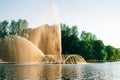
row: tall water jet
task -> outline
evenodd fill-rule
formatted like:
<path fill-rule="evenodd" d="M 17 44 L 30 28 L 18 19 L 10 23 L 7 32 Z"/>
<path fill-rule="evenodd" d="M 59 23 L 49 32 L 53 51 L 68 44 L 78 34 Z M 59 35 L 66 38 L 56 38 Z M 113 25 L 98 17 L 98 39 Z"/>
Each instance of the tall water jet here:
<path fill-rule="evenodd" d="M 45 25 L 42 25 L 36 28 L 27 30 L 26 31 L 28 34 L 27 39 L 30 41 L 36 46 L 46 55 L 54 55 L 57 57 L 53 58 L 59 62 L 61 62 L 61 34 L 60 21 L 59 14 L 58 10 L 59 11 L 57 7 L 55 6 L 51 7 L 53 8 L 47 13 L 49 14 L 46 14 L 44 19 L 41 21 L 46 22 L 43 24 Z M 44 24 L 47 23 L 49 24 L 50 23 L 46 21 L 50 18 L 53 18 L 56 22 L 51 23 L 55 25 L 50 25 Z M 26 36 L 26 35 L 22 33 L 23 34 L 19 34 L 22 36 Z M 53 21 L 53 20 L 50 20 L 50 22 Z"/>
<path fill-rule="evenodd" d="M 36 62 L 34 63 L 39 63 L 40 57 L 41 59 L 44 55 L 34 44 L 26 39 L 19 36 L 7 36 L 6 38 L 0 41 L 0 57 L 3 61 L 7 62 L 18 63 L 32 63 Z"/>
<path fill-rule="evenodd" d="M 55 55 L 56 56 L 56 60 L 59 61 L 61 60 L 61 37 L 60 26 L 58 25 L 53 25 L 51 26 L 47 25 L 43 25 L 39 27 L 31 30 L 30 31 L 28 39 L 30 41 L 36 46 L 46 55 Z"/>
<path fill-rule="evenodd" d="M 43 23 L 41 24 L 46 24 L 46 23 L 50 25 L 52 24 L 56 24 L 60 25 L 60 19 L 59 10 L 57 6 L 55 5 L 53 5 L 51 9 L 45 14 L 44 14 L 43 18 L 41 22 Z"/>

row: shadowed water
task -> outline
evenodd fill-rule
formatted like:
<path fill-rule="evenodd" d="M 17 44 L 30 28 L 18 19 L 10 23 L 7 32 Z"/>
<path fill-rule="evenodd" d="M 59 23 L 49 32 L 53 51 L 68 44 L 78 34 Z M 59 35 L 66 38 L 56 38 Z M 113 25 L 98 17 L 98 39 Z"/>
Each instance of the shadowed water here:
<path fill-rule="evenodd" d="M 120 80 L 120 62 L 112 62 L 110 63 L 99 63 L 83 64 L 61 64 L 63 65 L 59 64 L 30 64 L 26 65 L 10 64 L 0 64 L 0 80 Z"/>

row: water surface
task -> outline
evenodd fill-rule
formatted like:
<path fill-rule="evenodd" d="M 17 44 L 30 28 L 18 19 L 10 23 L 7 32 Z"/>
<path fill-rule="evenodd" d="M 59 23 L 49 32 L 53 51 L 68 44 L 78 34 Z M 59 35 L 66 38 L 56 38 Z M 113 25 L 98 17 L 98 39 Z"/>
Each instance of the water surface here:
<path fill-rule="evenodd" d="M 18 64 L 0 64 L 0 80 L 120 80 L 120 62 L 107 62 L 105 63 L 97 63 L 81 64 L 61 64 L 63 65 L 57 64 L 20 64 L 22 65 Z"/>

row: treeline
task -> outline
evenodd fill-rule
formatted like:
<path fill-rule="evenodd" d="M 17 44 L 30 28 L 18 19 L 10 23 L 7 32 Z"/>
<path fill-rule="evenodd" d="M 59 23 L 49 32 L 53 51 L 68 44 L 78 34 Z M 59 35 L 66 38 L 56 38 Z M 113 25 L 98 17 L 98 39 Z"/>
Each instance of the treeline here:
<path fill-rule="evenodd" d="M 10 21 L 12 22 L 7 22 L 9 21 L 5 20 L 1 22 L 0 23 L 0 38 L 5 38 L 5 36 L 12 35 L 18 35 L 20 31 L 22 31 L 28 28 L 28 22 L 27 21 L 23 19 L 19 19 L 18 21 L 12 20 Z"/>
<path fill-rule="evenodd" d="M 87 60 L 95 60 L 110 61 L 115 61 L 120 59 L 120 50 L 110 45 L 104 45 L 103 41 L 102 40 L 98 40 L 96 36 L 93 34 L 89 32 L 83 31 L 81 33 L 79 37 L 79 34 L 77 26 L 75 26 L 69 27 L 69 26 L 65 24 L 61 24 L 62 40 L 62 53 L 65 54 L 76 54 L 80 55 L 86 59 Z"/>
<path fill-rule="evenodd" d="M 96 35 L 93 34 L 89 32 L 83 31 L 82 30 L 80 37 L 79 35 L 78 28 L 77 26 L 73 26 L 71 27 L 65 24 L 61 24 L 62 46 L 62 54 L 76 54 L 80 55 L 86 59 L 87 60 L 97 60 L 108 61 L 119 60 L 120 58 L 120 50 L 110 45 L 104 45 L 104 44 L 102 40 L 98 40 L 96 36 Z M 3 20 L 5 21 L 0 22 L 0 39 L 3 38 L 5 38 L 5 36 L 12 35 L 19 35 L 19 34 L 21 31 L 24 32 L 24 30 L 28 29 L 28 23 L 27 21 L 23 19 L 20 19 L 16 21 L 15 20 L 11 20 L 9 23 L 7 20 Z"/>

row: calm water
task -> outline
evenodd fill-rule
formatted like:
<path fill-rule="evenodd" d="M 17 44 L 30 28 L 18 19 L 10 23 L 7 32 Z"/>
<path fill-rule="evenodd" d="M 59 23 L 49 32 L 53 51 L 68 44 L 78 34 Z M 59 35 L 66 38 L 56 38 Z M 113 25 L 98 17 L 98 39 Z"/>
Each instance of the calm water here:
<path fill-rule="evenodd" d="M 56 64 L 50 65 L 52 64 L 48 65 L 42 65 L 38 64 L 34 65 L 26 65 L 10 64 L 0 64 L 0 80 L 120 80 L 120 62 L 111 62 L 109 63 L 99 63 L 83 64 L 79 64 L 81 65 L 75 64 L 70 64 L 62 65 Z"/>

